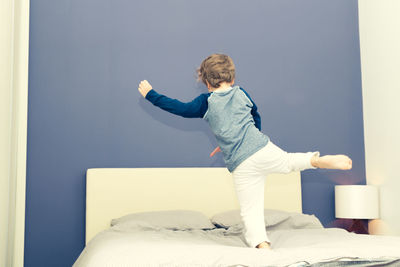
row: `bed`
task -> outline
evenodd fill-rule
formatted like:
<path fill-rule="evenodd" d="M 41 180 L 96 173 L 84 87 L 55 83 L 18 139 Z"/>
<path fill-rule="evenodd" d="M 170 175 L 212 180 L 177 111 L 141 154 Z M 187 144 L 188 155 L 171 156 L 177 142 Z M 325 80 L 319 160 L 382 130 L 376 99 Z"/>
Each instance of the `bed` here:
<path fill-rule="evenodd" d="M 342 266 L 400 266 L 400 237 L 392 236 L 379 236 L 354 234 L 339 228 L 325 228 L 313 214 L 303 214 L 301 204 L 301 180 L 299 172 L 271 175 L 267 177 L 265 189 L 265 219 L 267 232 L 272 242 L 272 250 L 257 249 L 248 247 L 243 237 L 243 225 L 240 220 L 238 205 L 230 173 L 224 168 L 119 168 L 90 169 L 87 171 L 86 218 L 86 246 L 72 267 L 139 266 L 295 266 L 329 267 Z"/>

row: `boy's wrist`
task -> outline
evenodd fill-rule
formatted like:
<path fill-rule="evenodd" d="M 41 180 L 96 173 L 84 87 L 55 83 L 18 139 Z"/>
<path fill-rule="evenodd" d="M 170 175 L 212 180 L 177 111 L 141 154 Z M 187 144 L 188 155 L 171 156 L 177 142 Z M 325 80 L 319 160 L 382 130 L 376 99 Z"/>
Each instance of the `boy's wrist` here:
<path fill-rule="evenodd" d="M 151 96 L 151 93 L 150 92 L 154 89 L 149 89 L 151 90 L 148 90 L 144 96 L 144 98 L 149 99 L 147 98 Z"/>

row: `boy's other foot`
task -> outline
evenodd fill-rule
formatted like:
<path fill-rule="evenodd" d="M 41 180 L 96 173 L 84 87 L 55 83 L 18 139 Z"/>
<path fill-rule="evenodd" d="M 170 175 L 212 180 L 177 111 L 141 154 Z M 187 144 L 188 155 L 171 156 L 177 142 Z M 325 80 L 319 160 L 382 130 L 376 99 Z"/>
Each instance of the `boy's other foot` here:
<path fill-rule="evenodd" d="M 259 244 L 255 247 L 257 248 L 262 249 L 267 249 L 271 250 L 271 249 L 270 245 L 266 242 L 263 242 Z"/>
<path fill-rule="evenodd" d="M 327 155 L 322 157 L 314 156 L 311 160 L 311 164 L 315 167 L 329 169 L 333 169 L 348 170 L 352 168 L 352 161 L 348 156 L 344 155 Z"/>

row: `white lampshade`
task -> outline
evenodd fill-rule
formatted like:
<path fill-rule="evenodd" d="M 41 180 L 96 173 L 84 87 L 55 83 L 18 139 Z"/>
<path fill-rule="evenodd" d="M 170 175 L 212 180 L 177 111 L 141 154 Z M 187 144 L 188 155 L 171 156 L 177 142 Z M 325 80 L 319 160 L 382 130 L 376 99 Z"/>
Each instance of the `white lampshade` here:
<path fill-rule="evenodd" d="M 375 219 L 379 218 L 379 196 L 378 187 L 370 185 L 335 185 L 335 212 L 336 218 L 366 219 Z"/>

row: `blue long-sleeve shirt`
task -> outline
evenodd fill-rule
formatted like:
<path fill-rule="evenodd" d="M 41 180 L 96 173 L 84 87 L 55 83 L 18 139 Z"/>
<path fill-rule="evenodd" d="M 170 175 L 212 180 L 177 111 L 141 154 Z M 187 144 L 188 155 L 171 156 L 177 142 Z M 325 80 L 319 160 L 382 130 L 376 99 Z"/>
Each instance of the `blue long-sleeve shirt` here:
<path fill-rule="evenodd" d="M 185 103 L 158 93 L 154 90 L 149 91 L 145 98 L 162 109 L 174 114 L 187 118 L 203 118 L 208 122 L 212 130 L 223 153 L 225 162 L 229 171 L 233 171 L 241 162 L 266 145 L 269 140 L 267 136 L 261 133 L 261 119 L 256 105 L 245 90 L 238 86 L 222 91 L 217 90 L 211 93 L 204 93 L 189 102 Z"/>
<path fill-rule="evenodd" d="M 208 103 L 207 98 L 213 93 L 205 93 L 200 95 L 194 99 L 190 102 L 185 103 L 178 100 L 170 98 L 164 95 L 158 93 L 153 89 L 146 94 L 146 99 L 155 105 L 164 110 L 177 115 L 187 118 L 202 118 L 206 112 L 208 108 Z M 260 115 L 257 110 L 257 106 L 246 91 L 242 88 L 240 88 L 246 95 L 253 104 L 251 111 L 256 127 L 261 131 L 261 120 Z"/>

